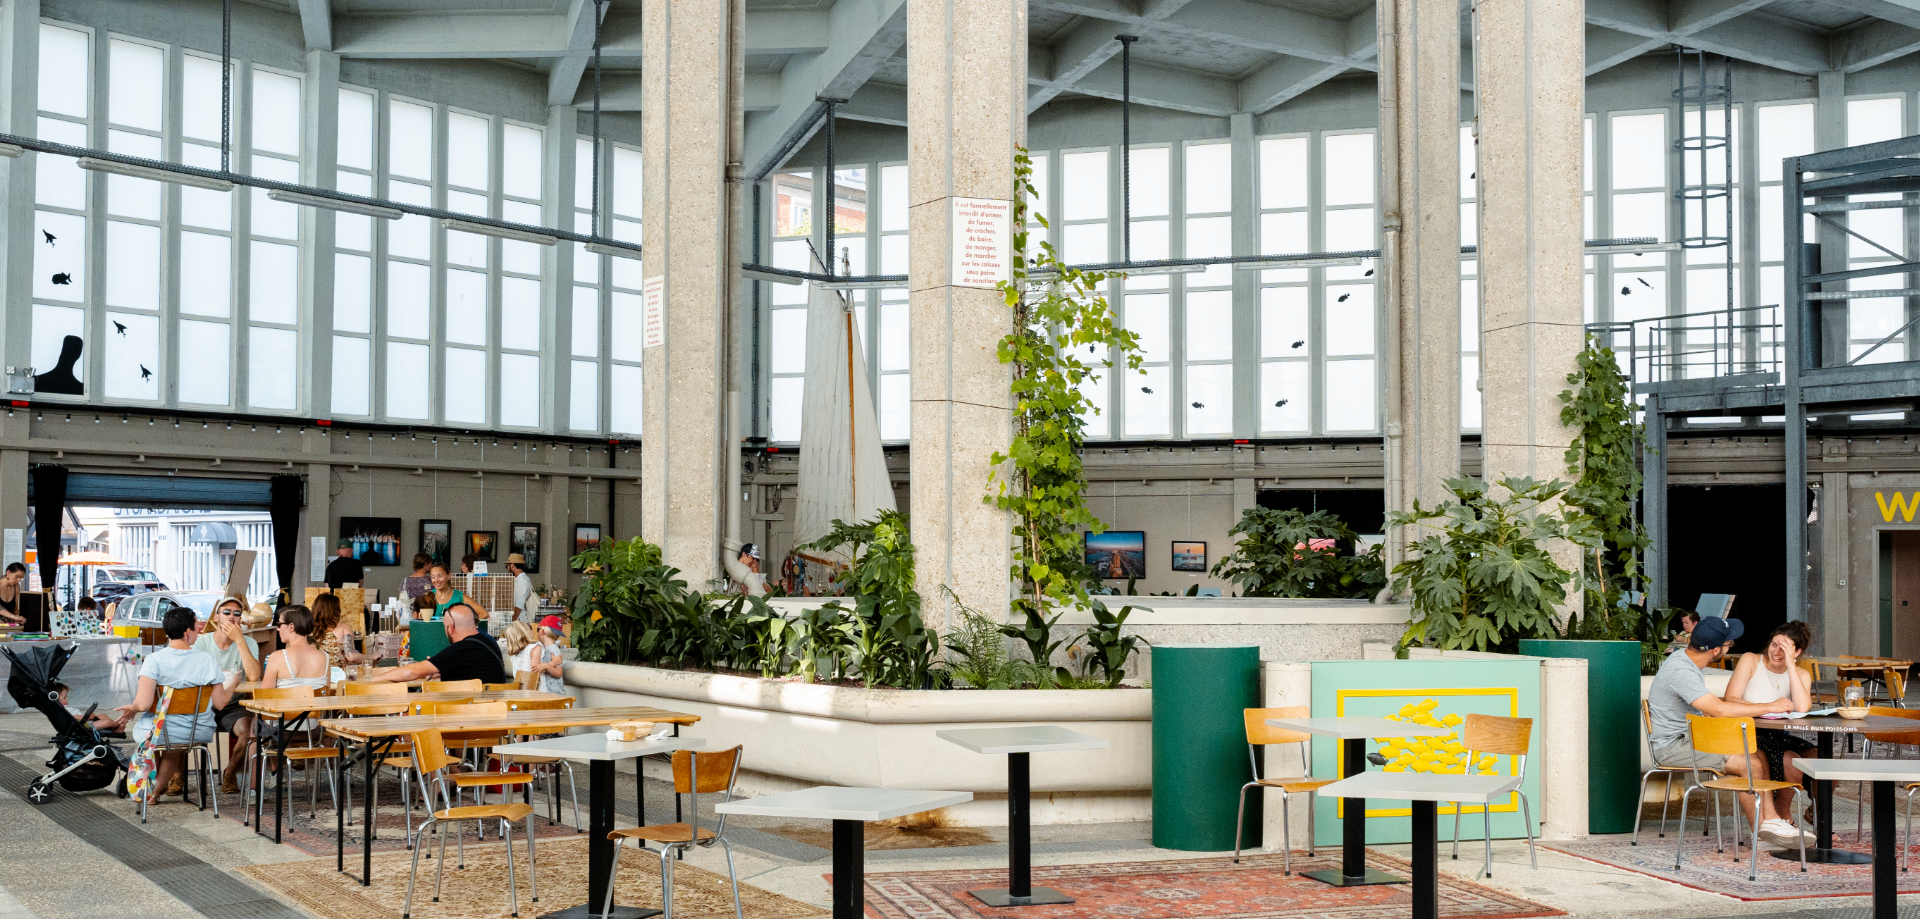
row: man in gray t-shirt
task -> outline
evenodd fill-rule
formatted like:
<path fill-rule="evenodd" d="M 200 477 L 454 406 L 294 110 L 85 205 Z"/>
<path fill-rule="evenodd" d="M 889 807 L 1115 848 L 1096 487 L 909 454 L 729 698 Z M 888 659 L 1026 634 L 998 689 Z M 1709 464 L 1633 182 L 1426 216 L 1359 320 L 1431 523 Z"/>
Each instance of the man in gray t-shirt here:
<path fill-rule="evenodd" d="M 1766 756 L 1757 750 L 1744 757 L 1703 753 L 1693 749 L 1687 716 L 1744 717 L 1793 711 L 1792 699 L 1785 698 L 1762 704 L 1723 700 L 1708 689 L 1701 669 L 1724 658 L 1745 629 L 1741 621 L 1707 616 L 1694 628 L 1689 646 L 1670 655 L 1658 671 L 1648 691 L 1649 745 L 1655 762 L 1661 766 L 1711 769 L 1737 776 L 1768 778 Z M 1784 847 L 1798 844 L 1800 831 L 1775 813 L 1771 795 L 1762 795 L 1758 800 L 1760 836 Z M 1753 817 L 1755 804 L 1752 796 L 1740 795 L 1742 806 Z"/>

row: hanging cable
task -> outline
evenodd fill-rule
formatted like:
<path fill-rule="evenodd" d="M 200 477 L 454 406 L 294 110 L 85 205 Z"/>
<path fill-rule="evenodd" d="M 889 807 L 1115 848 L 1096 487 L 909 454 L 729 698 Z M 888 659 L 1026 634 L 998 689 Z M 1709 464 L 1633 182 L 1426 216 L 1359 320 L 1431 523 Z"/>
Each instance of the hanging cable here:
<path fill-rule="evenodd" d="M 1122 101 L 1122 148 L 1121 152 L 1122 186 L 1123 261 L 1131 265 L 1130 172 L 1130 110 L 1131 106 L 1130 77 L 1131 72 L 1130 59 L 1131 44 L 1138 40 L 1139 36 L 1122 34 L 1115 37 L 1122 43 L 1123 96 Z"/>
<path fill-rule="evenodd" d="M 594 15 L 593 64 L 594 82 L 592 119 L 593 153 L 592 200 L 591 218 L 594 236 L 602 235 L 601 195 L 602 146 L 601 138 L 602 80 L 601 51 L 601 29 L 603 0 L 594 0 Z"/>
<path fill-rule="evenodd" d="M 230 153 L 231 149 L 231 78 L 232 74 L 231 53 L 231 18 L 232 0 L 223 0 L 222 86 L 221 166 L 221 172 L 231 173 Z"/>

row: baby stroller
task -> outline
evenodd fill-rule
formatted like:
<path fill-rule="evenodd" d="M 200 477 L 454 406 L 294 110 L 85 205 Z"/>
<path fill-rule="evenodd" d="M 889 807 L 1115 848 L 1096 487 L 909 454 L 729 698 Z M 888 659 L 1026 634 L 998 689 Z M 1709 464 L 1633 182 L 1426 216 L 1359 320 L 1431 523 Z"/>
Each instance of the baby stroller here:
<path fill-rule="evenodd" d="M 27 800 L 36 806 L 46 803 L 54 782 L 72 792 L 93 791 L 110 785 L 128 766 L 127 758 L 90 725 L 95 706 L 88 707 L 87 714 L 77 719 L 60 701 L 53 687 L 61 670 L 76 650 L 75 646 L 36 645 L 17 652 L 10 648 L 0 649 L 12 665 L 6 688 L 18 706 L 35 708 L 45 715 L 56 732 L 52 740 L 56 747 L 53 757 L 46 764 L 50 772 L 33 780 L 27 788 Z"/>

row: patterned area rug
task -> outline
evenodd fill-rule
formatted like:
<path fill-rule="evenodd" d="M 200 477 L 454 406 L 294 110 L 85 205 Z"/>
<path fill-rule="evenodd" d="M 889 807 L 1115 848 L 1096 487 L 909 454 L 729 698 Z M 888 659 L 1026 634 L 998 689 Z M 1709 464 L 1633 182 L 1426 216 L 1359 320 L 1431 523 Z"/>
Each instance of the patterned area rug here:
<path fill-rule="evenodd" d="M 1281 855 L 1245 855 L 1237 866 L 1230 857 L 1218 857 L 1033 868 L 1034 885 L 1052 887 L 1078 900 L 1073 904 L 994 909 L 966 893 L 972 889 L 1005 887 L 1005 868 L 868 874 L 866 896 L 868 912 L 882 919 L 968 919 L 1015 916 L 1025 919 L 1242 919 L 1404 919 L 1412 905 L 1408 885 L 1379 885 L 1339 889 L 1300 875 L 1301 871 L 1339 867 L 1339 857 L 1294 857 L 1292 877 L 1283 874 Z M 1441 916 L 1505 919 L 1565 915 L 1562 911 L 1460 879 L 1441 871 L 1438 909 Z M 1369 851 L 1368 862 L 1374 868 L 1407 877 L 1409 863 Z"/>
<path fill-rule="evenodd" d="M 1694 829 L 1686 838 L 1681 871 L 1674 871 L 1675 839 L 1671 832 L 1664 838 L 1654 838 L 1650 823 L 1637 846 L 1631 845 L 1629 835 L 1595 836 L 1572 842 L 1541 843 L 1542 847 L 1683 885 L 1746 900 L 1764 900 L 1870 894 L 1872 889 L 1871 864 L 1843 865 L 1809 864 L 1803 874 L 1799 862 L 1773 858 L 1768 844 L 1763 842 L 1756 881 L 1749 881 L 1750 850 L 1743 844 L 1736 851 L 1729 836 L 1726 853 L 1717 853 L 1714 839 Z M 1849 829 L 1835 833 L 1835 847 L 1866 854 L 1871 844 L 1871 834 L 1859 835 Z M 1895 873 L 1901 893 L 1920 892 L 1920 872 Z M 1910 856 L 1920 863 L 1920 846 L 1910 846 Z"/>
<path fill-rule="evenodd" d="M 375 853 L 371 886 L 361 887 L 354 877 L 334 871 L 331 859 L 242 867 L 238 871 L 322 919 L 393 919 L 401 914 L 405 900 L 411 852 Z M 417 919 L 498 919 L 509 915 L 505 846 L 491 843 L 485 846 L 468 845 L 464 871 L 448 865 L 440 902 L 433 902 L 434 865 L 423 856 L 411 915 Z M 584 902 L 587 896 L 587 844 L 583 838 L 537 841 L 539 903 L 532 902 L 526 849 L 516 837 L 514 849 L 521 916 L 534 916 Z M 734 906 L 727 877 L 680 862 L 675 869 L 674 915 L 687 919 L 732 919 Z M 622 859 L 615 889 L 616 903 L 658 907 L 661 899 L 657 858 L 635 858 L 631 848 Z M 829 910 L 741 884 L 742 906 L 747 919 L 803 919 L 827 915 Z"/>

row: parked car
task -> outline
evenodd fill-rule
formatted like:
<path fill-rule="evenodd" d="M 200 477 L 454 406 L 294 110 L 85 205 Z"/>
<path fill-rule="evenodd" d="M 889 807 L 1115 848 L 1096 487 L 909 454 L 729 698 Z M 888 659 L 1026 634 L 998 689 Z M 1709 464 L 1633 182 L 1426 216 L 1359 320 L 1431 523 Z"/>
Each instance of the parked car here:
<path fill-rule="evenodd" d="M 144 629 L 160 629 L 168 611 L 180 605 L 193 609 L 197 618 L 204 619 L 210 617 L 215 606 L 222 597 L 221 591 L 167 591 L 163 590 L 135 594 L 120 601 L 115 613 L 114 624 L 122 626 L 137 626 Z"/>
<path fill-rule="evenodd" d="M 115 580 L 96 582 L 93 586 L 91 595 L 103 610 L 108 604 L 122 601 L 131 595 L 168 590 L 165 584 L 157 580 Z"/>

